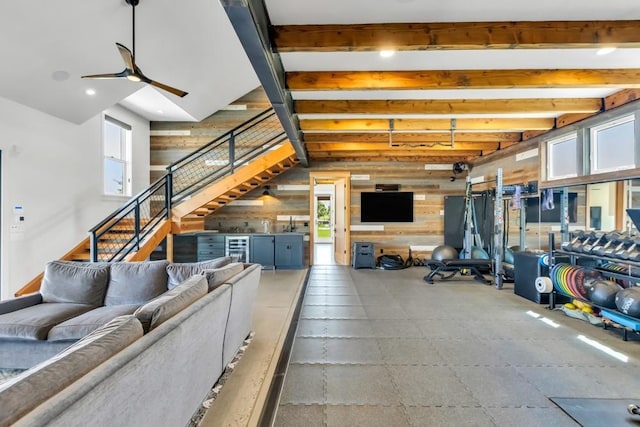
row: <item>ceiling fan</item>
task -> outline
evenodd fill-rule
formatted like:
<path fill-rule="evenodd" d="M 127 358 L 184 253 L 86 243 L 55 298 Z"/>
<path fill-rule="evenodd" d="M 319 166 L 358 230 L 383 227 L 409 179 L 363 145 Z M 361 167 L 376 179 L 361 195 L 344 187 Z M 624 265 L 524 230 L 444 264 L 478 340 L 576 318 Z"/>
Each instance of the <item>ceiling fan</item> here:
<path fill-rule="evenodd" d="M 133 52 L 122 44 L 115 42 L 125 64 L 125 69 L 118 73 L 99 74 L 82 76 L 82 78 L 93 79 L 104 79 L 125 78 L 131 81 L 139 82 L 143 82 L 159 88 L 181 97 L 187 96 L 188 92 L 183 91 L 159 82 L 152 80 L 143 74 L 135 61 L 135 6 L 139 4 L 139 0 L 125 0 L 126 3 L 132 6 L 133 28 Z"/>

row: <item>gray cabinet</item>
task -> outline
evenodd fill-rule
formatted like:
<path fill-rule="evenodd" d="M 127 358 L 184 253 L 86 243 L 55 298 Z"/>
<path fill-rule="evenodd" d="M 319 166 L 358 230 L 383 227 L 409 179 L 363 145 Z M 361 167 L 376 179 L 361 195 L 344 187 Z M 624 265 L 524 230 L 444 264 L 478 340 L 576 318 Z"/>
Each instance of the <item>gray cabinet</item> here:
<path fill-rule="evenodd" d="M 197 239 L 195 235 L 191 234 L 186 234 L 184 235 L 178 234 L 173 236 L 173 262 L 195 262 L 197 259 Z"/>
<path fill-rule="evenodd" d="M 251 247 L 250 251 L 251 261 L 253 263 L 261 264 L 263 268 L 268 268 L 272 269 L 275 268 L 275 235 L 253 235 L 251 238 Z"/>
<path fill-rule="evenodd" d="M 279 234 L 275 236 L 275 264 L 277 269 L 299 269 L 303 268 L 303 235 L 299 234 Z"/>
<path fill-rule="evenodd" d="M 202 261 L 209 260 L 225 256 L 225 234 L 205 233 L 197 234 L 197 261 Z"/>

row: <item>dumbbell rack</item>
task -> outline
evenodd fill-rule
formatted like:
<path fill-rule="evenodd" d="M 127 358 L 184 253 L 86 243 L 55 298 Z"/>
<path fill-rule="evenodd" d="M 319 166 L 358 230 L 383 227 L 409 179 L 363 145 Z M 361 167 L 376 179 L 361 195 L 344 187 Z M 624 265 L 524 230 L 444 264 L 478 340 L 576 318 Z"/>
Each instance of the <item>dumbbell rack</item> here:
<path fill-rule="evenodd" d="M 629 282 L 640 283 L 640 262 L 584 253 L 578 253 L 555 248 L 555 237 L 554 233 L 549 233 L 549 270 L 555 265 L 555 258 L 558 254 L 569 258 L 571 264 L 577 265 L 577 259 L 581 258 L 614 263 L 618 265 L 623 265 L 627 267 L 627 272 L 618 272 L 598 267 L 588 267 L 607 277 L 614 279 L 619 279 Z M 584 300 L 571 295 L 566 295 L 557 291 L 554 287 L 549 296 L 549 308 L 554 310 L 555 306 L 556 295 L 564 295 L 584 302 L 601 310 L 603 317 L 608 319 L 623 326 L 623 340 L 627 342 L 627 331 L 630 330 L 636 333 L 640 333 L 640 320 L 632 317 L 613 309 L 599 306 L 590 301 Z M 606 329 L 606 323 L 602 324 Z"/>

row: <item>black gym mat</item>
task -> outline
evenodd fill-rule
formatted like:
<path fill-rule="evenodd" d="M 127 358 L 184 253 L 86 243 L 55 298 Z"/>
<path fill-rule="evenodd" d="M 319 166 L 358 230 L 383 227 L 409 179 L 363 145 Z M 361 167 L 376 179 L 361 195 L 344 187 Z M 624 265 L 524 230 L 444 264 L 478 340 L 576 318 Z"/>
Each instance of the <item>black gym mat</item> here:
<path fill-rule="evenodd" d="M 640 426 L 640 416 L 632 415 L 627 411 L 628 404 L 640 404 L 640 399 L 636 398 L 612 399 L 586 398 L 558 398 L 554 397 L 550 399 L 568 415 L 581 425 L 587 427 L 597 427 Z"/>

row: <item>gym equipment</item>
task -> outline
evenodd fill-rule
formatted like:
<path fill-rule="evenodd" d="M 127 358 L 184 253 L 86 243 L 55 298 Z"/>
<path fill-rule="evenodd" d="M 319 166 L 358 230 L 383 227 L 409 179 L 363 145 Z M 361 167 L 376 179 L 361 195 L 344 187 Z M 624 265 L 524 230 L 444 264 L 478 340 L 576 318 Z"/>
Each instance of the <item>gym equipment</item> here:
<path fill-rule="evenodd" d="M 505 248 L 504 259 L 505 263 L 514 264 L 514 250 L 511 248 Z"/>
<path fill-rule="evenodd" d="M 534 283 L 537 292 L 545 294 L 550 293 L 553 289 L 553 282 L 552 284 L 550 277 L 540 276 L 538 277 L 537 277 Z"/>
<path fill-rule="evenodd" d="M 622 236 L 616 232 L 605 234 L 598 244 L 593 247 L 591 253 L 595 255 L 604 256 L 610 256 L 617 248 L 621 242 Z"/>
<path fill-rule="evenodd" d="M 612 281 L 604 280 L 593 280 L 587 284 L 587 288 L 589 295 L 589 300 L 598 306 L 602 307 L 616 309 L 616 294 L 624 288 Z"/>
<path fill-rule="evenodd" d="M 574 237 L 567 243 L 562 245 L 562 248 L 567 251 L 574 252 L 580 252 L 579 248 L 591 237 L 593 233 L 591 232 L 577 231 L 579 232 L 574 233 Z"/>
<path fill-rule="evenodd" d="M 616 295 L 615 300 L 615 304 L 618 310 L 622 313 L 635 318 L 640 318 L 640 287 L 632 287 L 619 291 Z"/>
<path fill-rule="evenodd" d="M 628 412 L 633 415 L 640 415 L 640 408 L 638 405 L 634 404 L 629 404 L 627 408 Z"/>
<path fill-rule="evenodd" d="M 475 246 L 471 248 L 471 259 L 490 259 L 489 255 L 484 249 L 480 247 Z"/>
<path fill-rule="evenodd" d="M 549 274 L 555 289 L 562 294 L 584 300 L 589 300 L 589 294 L 586 283 L 589 279 L 601 279 L 601 274 L 595 271 L 589 270 L 569 264 L 560 263 L 553 266 Z"/>
<path fill-rule="evenodd" d="M 432 271 L 422 279 L 429 284 L 434 284 L 434 277 L 439 276 L 442 280 L 446 280 L 452 278 L 458 273 L 462 274 L 469 272 L 473 274 L 475 280 L 487 285 L 491 283 L 486 280 L 481 272 L 482 269 L 491 269 L 492 263 L 491 259 L 450 259 L 441 261 L 436 260 L 426 261 L 425 263 Z"/>
<path fill-rule="evenodd" d="M 596 232 L 586 241 L 579 247 L 579 251 L 586 254 L 590 254 L 594 248 L 598 247 L 606 238 L 606 234 L 603 232 Z"/>
<path fill-rule="evenodd" d="M 454 259 L 458 259 L 459 255 L 456 249 L 451 246 L 447 245 L 440 245 L 433 249 L 431 257 L 432 260 L 441 261 Z"/>
<path fill-rule="evenodd" d="M 368 268 L 375 269 L 376 267 L 374 257 L 374 244 L 369 242 L 353 242 L 352 247 L 352 268 L 355 269 L 364 268 Z"/>

